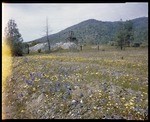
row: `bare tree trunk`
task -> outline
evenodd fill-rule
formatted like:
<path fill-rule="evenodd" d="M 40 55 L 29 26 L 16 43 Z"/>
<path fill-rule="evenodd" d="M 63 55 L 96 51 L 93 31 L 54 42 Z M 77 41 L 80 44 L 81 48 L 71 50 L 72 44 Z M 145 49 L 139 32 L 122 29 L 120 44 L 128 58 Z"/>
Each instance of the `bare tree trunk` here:
<path fill-rule="evenodd" d="M 99 49 L 99 44 L 98 46 L 98 51 Z"/>
<path fill-rule="evenodd" d="M 82 52 L 82 45 L 80 45 L 80 49 Z"/>
<path fill-rule="evenodd" d="M 49 32 L 48 27 L 48 17 L 46 20 L 46 33 L 48 45 L 49 53 L 50 51 L 50 42 L 48 36 L 48 30 Z"/>
<path fill-rule="evenodd" d="M 123 48 L 123 41 L 122 39 L 120 45 L 122 51 Z"/>
<path fill-rule="evenodd" d="M 27 51 L 28 55 L 29 53 L 29 44 L 27 44 L 28 53 Z"/>

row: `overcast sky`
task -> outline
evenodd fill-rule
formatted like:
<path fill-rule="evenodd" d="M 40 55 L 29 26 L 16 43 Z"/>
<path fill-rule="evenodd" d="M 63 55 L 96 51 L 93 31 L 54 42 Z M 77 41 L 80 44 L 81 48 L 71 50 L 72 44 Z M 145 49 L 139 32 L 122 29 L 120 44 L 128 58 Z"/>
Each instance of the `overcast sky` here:
<path fill-rule="evenodd" d="M 143 3 L 138 3 L 102 3 L 104 4 L 100 3 L 93 4 L 89 3 L 85 4 L 37 4 L 23 4 L 3 3 L 2 6 L 2 30 L 5 27 L 9 19 L 14 19 L 16 22 L 20 32 L 21 33 L 25 43 L 25 41 L 30 41 L 41 37 L 45 35 L 46 17 L 48 17 L 49 22 L 49 26 L 51 30 L 51 34 L 56 33 L 68 27 L 79 23 L 85 20 L 90 19 L 94 19 L 104 21 L 117 21 L 121 19 L 123 20 L 123 21 L 140 17 L 148 17 L 148 3 L 144 2 Z"/>

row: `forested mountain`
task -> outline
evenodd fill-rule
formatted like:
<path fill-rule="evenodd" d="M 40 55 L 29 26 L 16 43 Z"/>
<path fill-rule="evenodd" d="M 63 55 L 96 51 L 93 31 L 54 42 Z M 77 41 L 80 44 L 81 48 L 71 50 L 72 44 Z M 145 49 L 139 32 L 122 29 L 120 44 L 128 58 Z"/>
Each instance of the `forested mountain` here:
<path fill-rule="evenodd" d="M 147 41 L 148 43 L 148 18 L 147 17 L 143 17 L 141 18 L 133 19 L 132 22 L 133 22 L 134 36 L 134 40 L 138 42 L 142 42 L 145 41 L 143 42 Z"/>
<path fill-rule="evenodd" d="M 119 26 L 119 21 L 113 22 L 105 21 L 107 22 L 99 21 L 94 19 L 91 19 L 84 21 L 80 23 L 67 28 L 55 34 L 50 35 L 49 38 L 50 42 L 53 44 L 59 42 L 65 42 L 67 37 L 69 36 L 69 32 L 72 31 L 74 32 L 74 36 L 80 41 L 78 42 L 85 43 L 93 43 L 98 42 L 101 44 L 107 43 L 110 41 L 115 41 L 115 37 L 117 30 L 118 32 Z M 134 40 L 134 42 L 148 42 L 148 17 L 140 17 L 142 18 L 138 18 L 131 20 L 133 24 Z M 39 43 L 43 43 L 46 42 L 46 37 L 44 37 L 40 38 L 29 42 Z"/>

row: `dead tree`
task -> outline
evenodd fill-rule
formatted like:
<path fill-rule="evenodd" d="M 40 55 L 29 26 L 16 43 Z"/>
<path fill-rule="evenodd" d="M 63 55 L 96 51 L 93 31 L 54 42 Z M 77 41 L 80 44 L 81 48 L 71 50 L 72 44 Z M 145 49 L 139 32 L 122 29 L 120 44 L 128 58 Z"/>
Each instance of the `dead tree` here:
<path fill-rule="evenodd" d="M 46 18 L 46 38 L 48 43 L 48 47 L 49 53 L 51 49 L 50 48 L 50 43 L 48 35 L 49 34 L 48 31 L 49 33 L 48 22 L 48 18 Z"/>
<path fill-rule="evenodd" d="M 29 54 L 29 44 L 27 44 L 27 54 Z"/>

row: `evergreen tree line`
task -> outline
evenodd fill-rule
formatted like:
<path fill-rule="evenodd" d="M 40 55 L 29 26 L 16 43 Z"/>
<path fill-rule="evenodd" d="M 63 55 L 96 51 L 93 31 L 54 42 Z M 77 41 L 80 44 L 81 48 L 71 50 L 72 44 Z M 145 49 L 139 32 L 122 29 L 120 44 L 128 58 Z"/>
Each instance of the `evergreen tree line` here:
<path fill-rule="evenodd" d="M 10 19 L 8 22 L 6 27 L 5 30 L 4 40 L 5 40 L 7 45 L 10 46 L 11 52 L 12 52 L 12 56 L 22 56 L 24 52 L 24 51 L 28 53 L 29 53 L 29 45 L 27 43 L 23 43 L 23 39 L 20 33 L 19 34 L 19 29 L 17 27 L 17 23 L 16 25 L 15 20 Z M 134 40 L 133 31 L 133 24 L 130 20 L 125 22 L 122 22 L 122 19 L 119 24 L 119 27 L 117 32 L 112 40 L 118 48 L 119 46 L 121 50 L 125 48 L 125 47 L 130 45 Z M 98 40 L 100 35 L 101 38 L 102 35 L 95 34 L 95 38 Z M 99 41 L 97 41 L 94 43 L 97 45 L 99 45 Z"/>

